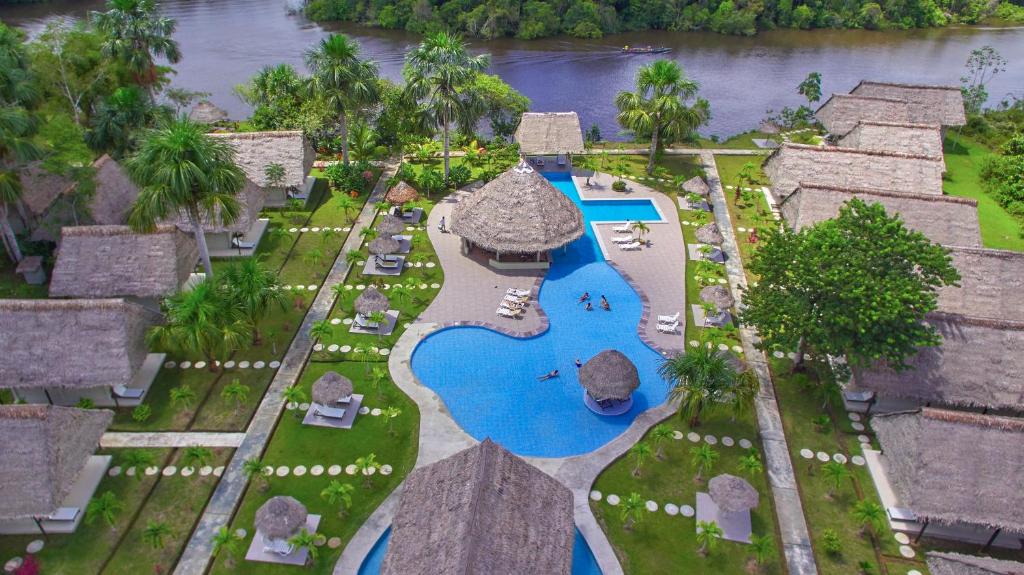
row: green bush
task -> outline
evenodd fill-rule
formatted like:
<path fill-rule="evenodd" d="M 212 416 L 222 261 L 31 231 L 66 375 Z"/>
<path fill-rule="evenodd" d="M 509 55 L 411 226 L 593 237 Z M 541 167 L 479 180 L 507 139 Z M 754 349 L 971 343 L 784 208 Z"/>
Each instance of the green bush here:
<path fill-rule="evenodd" d="M 147 404 L 141 404 L 133 409 L 132 414 L 132 418 L 135 422 L 142 423 L 146 421 L 151 417 L 152 413 L 151 407 Z"/>
<path fill-rule="evenodd" d="M 450 167 L 448 179 L 448 183 L 449 187 L 459 188 L 467 184 L 471 181 L 472 176 L 470 168 L 464 165 L 456 165 Z"/>
<path fill-rule="evenodd" d="M 616 180 L 612 185 L 612 189 L 617 192 L 625 192 L 627 189 L 627 185 L 625 181 L 621 180 Z"/>
<path fill-rule="evenodd" d="M 832 556 L 837 556 L 841 554 L 842 550 L 842 542 L 835 530 L 828 528 L 822 532 L 822 546 L 826 553 Z"/>

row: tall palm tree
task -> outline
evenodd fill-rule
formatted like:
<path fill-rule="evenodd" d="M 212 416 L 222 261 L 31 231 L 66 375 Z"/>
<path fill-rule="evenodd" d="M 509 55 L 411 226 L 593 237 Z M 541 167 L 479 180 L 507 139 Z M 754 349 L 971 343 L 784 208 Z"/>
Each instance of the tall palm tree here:
<path fill-rule="evenodd" d="M 467 51 L 466 46 L 461 37 L 447 32 L 439 32 L 426 37 L 421 44 L 407 54 L 405 71 L 407 92 L 412 99 L 423 103 L 425 112 L 431 117 L 432 123 L 442 130 L 443 137 L 444 177 L 446 181 L 450 171 L 450 130 L 453 123 L 465 123 L 466 118 L 477 113 L 477 99 L 468 87 L 478 74 L 486 70 L 490 62 L 489 55 L 471 56 Z"/>
<path fill-rule="evenodd" d="M 338 516 L 344 516 L 349 508 L 353 506 L 352 494 L 355 488 L 349 483 L 342 483 L 336 480 L 332 480 L 327 487 L 323 489 L 320 493 L 321 498 L 326 499 L 330 505 L 338 505 Z"/>
<path fill-rule="evenodd" d="M 674 431 L 667 424 L 659 424 L 652 429 L 650 436 L 656 448 L 655 456 L 659 459 L 664 459 L 664 441 L 674 436 Z"/>
<path fill-rule="evenodd" d="M 851 475 L 846 466 L 837 462 L 829 462 L 824 465 L 822 469 L 822 479 L 829 484 L 828 498 L 834 497 L 835 493 L 839 488 Z"/>
<path fill-rule="evenodd" d="M 311 73 L 309 85 L 311 92 L 330 106 L 338 115 L 342 144 L 342 158 L 345 165 L 349 165 L 349 143 L 347 115 L 375 102 L 379 97 L 378 69 L 375 63 L 359 58 L 359 44 L 344 34 L 331 34 L 320 41 L 318 45 L 305 53 L 305 62 Z"/>
<path fill-rule="evenodd" d="M 154 549 L 161 549 L 165 546 L 164 537 L 169 536 L 171 531 L 166 522 L 160 522 L 148 521 L 142 535 L 143 540 L 149 544 Z"/>
<path fill-rule="evenodd" d="M 644 500 L 638 493 L 633 492 L 621 501 L 620 518 L 623 522 L 623 528 L 630 531 L 635 524 L 640 522 L 646 509 Z"/>
<path fill-rule="evenodd" d="M 181 117 L 157 129 L 148 131 L 144 136 L 139 150 L 125 162 L 125 167 L 131 177 L 141 190 L 129 214 L 128 223 L 138 232 L 152 232 L 159 221 L 183 213 L 191 226 L 198 244 L 207 278 L 213 278 L 213 270 L 203 230 L 203 220 L 218 221 L 224 225 L 232 224 L 239 216 L 240 206 L 236 197 L 242 189 L 245 179 L 244 173 L 234 162 L 235 151 L 227 142 L 210 137 L 200 125 Z"/>
<path fill-rule="evenodd" d="M 631 473 L 636 477 L 640 477 L 643 463 L 649 458 L 652 453 L 650 445 L 642 441 L 635 444 L 630 448 L 629 453 L 634 458 L 634 467 Z"/>
<path fill-rule="evenodd" d="M 162 57 L 172 64 L 178 62 L 181 57 L 177 42 L 172 38 L 177 24 L 175 20 L 160 16 L 154 0 L 107 0 L 105 12 L 92 12 L 92 21 L 105 37 L 103 48 L 105 54 L 123 62 L 136 78 L 136 82 L 147 89 L 152 99 L 154 86 L 158 79 L 156 57 Z"/>
<path fill-rule="evenodd" d="M 719 458 L 719 453 L 709 445 L 703 444 L 697 447 L 691 448 L 691 462 L 697 469 L 695 480 L 700 481 L 704 473 L 709 473 Z"/>
<path fill-rule="evenodd" d="M 346 194 L 342 194 L 335 197 L 335 204 L 338 209 L 341 210 L 344 221 L 349 225 L 353 224 L 355 220 L 355 215 L 358 214 L 359 208 L 358 202 L 353 198 Z"/>
<path fill-rule="evenodd" d="M 234 564 L 234 559 L 238 552 L 240 544 L 242 540 L 235 532 L 226 526 L 222 526 L 216 533 L 213 538 L 213 554 L 217 555 L 223 552 L 226 554 L 225 563 L 230 569 Z"/>
<path fill-rule="evenodd" d="M 684 71 L 676 62 L 668 60 L 658 60 L 640 68 L 637 74 L 635 91 L 622 91 L 616 96 L 615 103 L 618 110 L 617 121 L 625 128 L 641 135 L 650 134 L 651 142 L 647 170 L 648 175 L 653 172 L 656 152 L 662 138 L 673 140 L 686 136 L 708 120 L 709 114 L 706 101 L 699 99 L 692 105 L 688 105 L 688 101 L 696 96 L 699 87 L 696 82 L 686 77 Z"/>
<path fill-rule="evenodd" d="M 196 284 L 189 290 L 179 292 L 164 300 L 165 322 L 152 328 L 147 335 L 147 343 L 164 348 L 173 348 L 186 355 L 199 354 L 206 358 L 211 372 L 218 369 L 217 360 L 224 359 L 243 344 L 250 332 L 250 328 L 241 309 L 228 298 L 220 287 L 209 279 Z"/>
<path fill-rule="evenodd" d="M 266 315 L 271 307 L 276 304 L 283 310 L 287 307 L 288 298 L 283 289 L 276 273 L 271 270 L 257 257 L 250 257 L 228 267 L 220 278 L 231 299 L 240 309 L 252 328 L 252 343 L 259 346 L 261 339 L 259 323 Z"/>
<path fill-rule="evenodd" d="M 702 413 L 729 404 L 727 400 L 731 399 L 739 388 L 750 383 L 751 376 L 737 370 L 728 354 L 702 344 L 681 354 L 665 359 L 659 367 L 659 374 L 672 386 L 668 394 L 672 399 L 681 401 L 680 415 L 687 418 L 691 427 L 699 426 Z M 744 397 L 749 400 L 753 399 L 752 395 L 744 393 Z"/>
<path fill-rule="evenodd" d="M 698 532 L 696 536 L 697 542 L 701 545 L 697 552 L 703 555 L 709 554 L 717 544 L 719 539 L 724 536 L 724 532 L 720 526 L 714 521 L 703 521 L 697 520 L 697 526 Z"/>

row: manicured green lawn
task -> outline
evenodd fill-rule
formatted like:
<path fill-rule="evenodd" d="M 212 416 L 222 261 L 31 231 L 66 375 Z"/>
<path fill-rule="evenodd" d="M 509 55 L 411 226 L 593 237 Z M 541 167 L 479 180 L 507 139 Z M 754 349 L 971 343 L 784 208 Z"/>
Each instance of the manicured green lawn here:
<path fill-rule="evenodd" d="M 992 155 L 988 149 L 966 137 L 958 137 L 950 133 L 944 141 L 944 152 L 947 171 L 944 177 L 944 191 L 950 195 L 972 198 L 978 201 L 978 214 L 981 226 L 982 239 L 984 247 L 1020 251 L 1024 251 L 1024 238 L 1021 223 L 1001 207 L 993 198 L 986 194 L 981 184 L 980 171 L 987 156 Z"/>
<path fill-rule="evenodd" d="M 752 256 L 757 242 L 752 242 L 750 230 L 755 229 L 762 238 L 764 234 L 764 230 L 775 224 L 766 200 L 760 188 L 768 183 L 768 179 L 760 168 L 764 158 L 754 158 L 738 156 L 716 156 L 715 160 L 722 184 L 727 206 L 730 212 L 733 227 L 741 257 L 746 261 Z M 748 162 L 757 167 L 753 172 L 753 182 L 746 182 L 738 176 Z M 738 197 L 736 188 L 751 187 L 753 191 L 740 190 Z M 756 279 L 747 272 L 748 282 Z M 733 185 L 733 189 L 724 187 Z M 741 227 L 748 231 L 740 231 Z"/>
<path fill-rule="evenodd" d="M 595 170 L 617 176 L 624 176 L 665 193 L 677 191 L 671 180 L 675 177 L 686 179 L 703 174 L 698 156 L 672 156 L 664 155 L 657 159 L 653 175 L 649 177 L 646 172 L 648 157 L 644 155 L 626 155 L 592 154 L 584 156 L 577 156 L 573 158 L 574 167 Z M 664 178 L 665 182 L 657 181 Z"/>

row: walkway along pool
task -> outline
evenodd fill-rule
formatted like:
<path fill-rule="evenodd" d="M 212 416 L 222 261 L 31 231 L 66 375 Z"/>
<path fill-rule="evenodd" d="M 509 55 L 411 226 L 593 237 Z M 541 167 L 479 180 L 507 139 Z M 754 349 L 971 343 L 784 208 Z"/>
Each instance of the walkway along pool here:
<path fill-rule="evenodd" d="M 625 431 L 639 413 L 666 400 L 667 387 L 656 371 L 662 357 L 638 338 L 637 329 L 643 306 L 635 290 L 604 260 L 590 222 L 637 220 L 652 222 L 665 221 L 653 202 L 647 199 L 621 199 L 582 200 L 568 173 L 549 173 L 544 175 L 583 210 L 586 232 L 580 239 L 553 254 L 553 262 L 539 293 L 540 304 L 551 324 L 544 334 L 525 339 L 511 337 L 481 327 L 453 327 L 431 334 L 418 345 L 412 357 L 412 370 L 422 383 L 438 393 L 459 425 L 479 441 L 489 437 L 518 455 L 561 458 L 593 451 Z M 631 410 L 619 416 L 599 416 L 586 408 L 573 361 L 578 358 L 584 362 L 605 349 L 618 349 L 637 365 L 641 381 Z M 595 300 L 594 310 L 588 312 L 576 301 L 587 290 Z M 603 293 L 611 304 L 611 312 L 603 311 L 595 304 Z M 560 377 L 538 382 L 537 377 L 557 369 Z M 514 321 L 495 317 L 495 322 Z"/>

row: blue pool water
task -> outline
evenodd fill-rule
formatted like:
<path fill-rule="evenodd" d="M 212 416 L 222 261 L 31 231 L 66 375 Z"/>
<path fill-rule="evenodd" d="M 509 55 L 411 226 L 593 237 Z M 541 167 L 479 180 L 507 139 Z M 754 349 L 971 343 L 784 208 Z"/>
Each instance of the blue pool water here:
<path fill-rule="evenodd" d="M 573 550 L 572 575 L 603 575 L 594 556 L 581 533 L 577 529 Z M 364 560 L 357 575 L 379 575 L 390 536 L 390 527 L 381 536 Z"/>
<path fill-rule="evenodd" d="M 412 357 L 412 369 L 420 380 L 441 396 L 456 422 L 479 441 L 489 437 L 518 455 L 562 457 L 586 453 L 601 447 L 625 430 L 639 413 L 666 400 L 667 386 L 656 373 L 661 357 L 636 336 L 643 306 L 637 294 L 619 274 L 606 263 L 590 228 L 591 221 L 663 220 L 651 200 L 581 200 L 569 174 L 545 174 L 548 179 L 580 207 L 584 215 L 586 232 L 580 239 L 553 254 L 554 260 L 539 293 L 539 300 L 551 323 L 548 331 L 535 337 L 524 339 L 509 337 L 482 327 L 454 327 L 434 333 L 419 344 Z M 574 363 L 576 357 L 584 362 L 605 349 L 618 349 L 637 365 L 641 381 L 631 411 L 614 417 L 596 415 L 585 407 Z M 583 291 L 589 291 L 595 301 L 594 310 L 588 313 L 576 302 Z M 595 304 L 603 293 L 613 309 L 605 313 Z M 556 369 L 561 373 L 559 378 L 541 382 L 535 378 Z"/>

